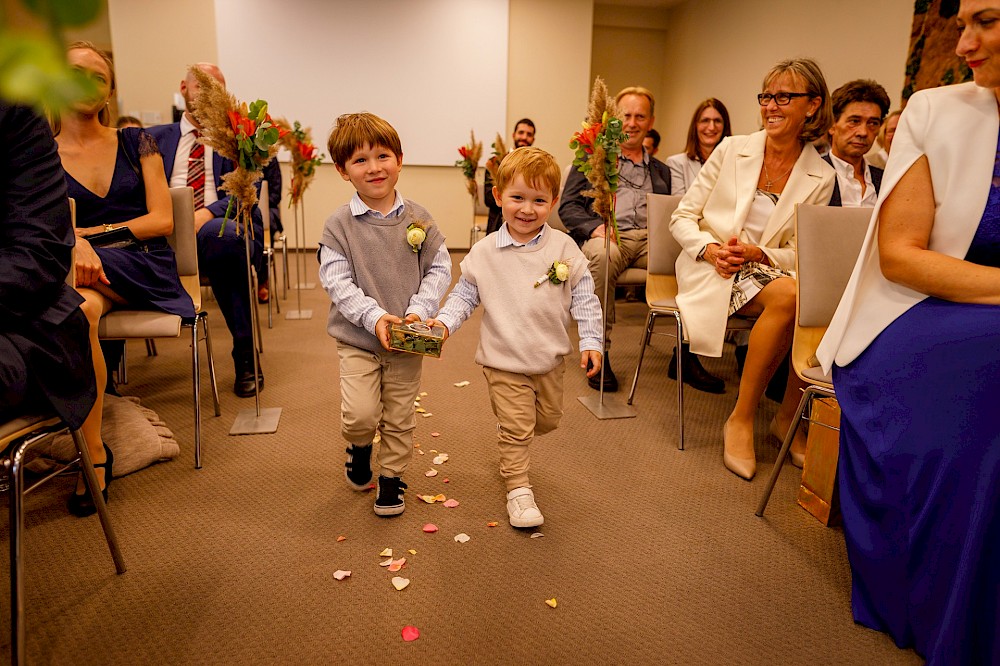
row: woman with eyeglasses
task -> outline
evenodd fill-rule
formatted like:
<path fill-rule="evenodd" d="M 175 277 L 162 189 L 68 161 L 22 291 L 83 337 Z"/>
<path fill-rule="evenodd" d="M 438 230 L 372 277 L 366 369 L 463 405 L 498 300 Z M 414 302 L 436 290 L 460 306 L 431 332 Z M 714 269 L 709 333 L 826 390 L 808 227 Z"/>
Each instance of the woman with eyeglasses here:
<path fill-rule="evenodd" d="M 795 263 L 794 209 L 796 203 L 825 204 L 832 194 L 836 172 L 820 157 L 810 142 L 826 134 L 833 120 L 827 85 L 818 64 L 808 58 L 780 62 L 765 75 L 762 94 L 758 95 L 763 129 L 751 135 L 728 137 L 713 151 L 671 218 L 670 229 L 682 249 L 675 265 L 679 291 L 677 301 L 693 354 L 721 357 L 727 318 L 736 315 L 755 317 L 735 407 L 722 428 L 725 467 L 747 481 L 755 476 L 754 423 L 757 407 L 770 378 L 790 347 L 795 317 L 796 287 L 789 274 Z M 791 372 L 783 401 L 769 431 L 783 439 L 797 407 L 801 382 Z M 798 437 L 793 446 L 793 454 L 804 457 L 805 437 Z"/>
<path fill-rule="evenodd" d="M 956 53 L 971 69 L 975 81 L 916 92 L 911 96 L 895 133 L 879 200 L 851 280 L 816 355 L 825 371 L 831 371 L 842 411 L 838 479 L 846 545 L 852 572 L 852 610 L 857 623 L 889 633 L 899 647 L 911 647 L 931 664 L 1000 664 L 1000 369 L 1000 6 L 991 0 L 962 0 L 956 18 L 959 35 Z"/>
<path fill-rule="evenodd" d="M 724 104 L 716 98 L 708 98 L 699 104 L 693 115 L 690 123 L 684 152 L 670 156 L 665 160 L 671 175 L 671 194 L 682 195 L 689 189 L 701 168 L 716 147 L 724 138 L 732 135 L 729 114 Z"/>

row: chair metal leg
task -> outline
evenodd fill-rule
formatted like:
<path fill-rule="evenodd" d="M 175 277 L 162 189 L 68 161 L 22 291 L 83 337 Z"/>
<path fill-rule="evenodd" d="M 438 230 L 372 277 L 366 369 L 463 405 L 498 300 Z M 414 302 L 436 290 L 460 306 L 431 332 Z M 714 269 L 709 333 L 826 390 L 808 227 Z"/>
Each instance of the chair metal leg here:
<path fill-rule="evenodd" d="M 147 353 L 147 357 L 148 356 L 154 357 L 158 355 L 155 340 L 148 337 L 145 341 Z"/>
<path fill-rule="evenodd" d="M 122 353 L 119 362 L 118 375 L 116 380 L 118 384 L 124 385 L 128 384 L 127 371 L 127 343 L 123 343 L 122 348 Z"/>
<path fill-rule="evenodd" d="M 252 326 L 255 333 L 255 340 L 257 353 L 263 353 L 263 346 L 260 325 L 259 304 L 257 300 L 257 291 L 259 284 L 257 278 L 256 270 L 251 270 L 252 277 L 251 300 Z"/>
<path fill-rule="evenodd" d="M 820 395 L 835 397 L 835 391 L 826 387 L 815 385 L 810 385 L 804 391 L 794 417 L 786 434 L 770 477 L 762 497 L 755 513 L 757 517 L 762 517 L 774 488 L 797 431 L 805 413 L 813 398 Z"/>
<path fill-rule="evenodd" d="M 627 401 L 627 405 L 632 405 L 637 388 L 638 379 L 644 357 L 645 350 L 649 343 L 655 324 L 655 319 L 657 315 L 656 311 L 650 310 L 648 314 L 644 334 L 640 343 L 640 350 L 637 364 L 632 383 L 631 389 Z"/>
<path fill-rule="evenodd" d="M 202 323 L 206 346 L 209 375 L 213 397 L 214 412 L 216 417 L 221 416 L 220 400 L 216 378 L 210 332 L 207 316 L 207 312 L 201 311 L 197 317 Z"/>
<path fill-rule="evenodd" d="M 201 419 L 200 396 L 200 349 L 199 349 L 197 317 L 191 326 L 192 338 L 191 342 L 194 403 L 194 445 L 195 469 L 201 469 Z"/>
<path fill-rule="evenodd" d="M 276 259 L 272 247 L 272 251 L 269 257 L 269 263 L 270 269 L 269 273 L 272 277 L 273 283 L 276 285 L 279 279 L 276 267 Z M 277 296 L 277 286 L 272 290 L 274 293 L 274 306 L 277 313 L 280 314 L 280 300 Z M 269 300 L 269 328 L 273 327 L 271 314 L 270 310 L 271 304 Z"/>
<path fill-rule="evenodd" d="M 678 450 L 684 451 L 684 440 L 685 436 L 684 429 L 685 422 L 684 415 L 684 389 L 682 356 L 683 352 L 683 328 L 681 316 L 679 311 L 674 311 L 673 315 L 675 319 L 676 329 L 677 385 L 678 411 L 678 433 L 679 437 L 678 446 Z"/>
<path fill-rule="evenodd" d="M 32 445 L 51 436 L 51 431 L 27 437 L 14 445 L 4 463 L 8 470 L 8 483 L 10 551 L 11 649 L 11 664 L 24 664 L 25 620 L 24 616 L 23 563 L 23 535 L 24 531 L 23 498 L 27 491 L 25 483 L 23 462 L 27 451 Z M 89 450 L 83 434 L 78 430 L 70 430 L 78 451 L 80 464 L 88 490 L 95 505 L 117 573 L 122 574 L 127 570 L 109 514 L 98 484 Z"/>
<path fill-rule="evenodd" d="M 124 573 L 127 569 L 118 542 L 117 537 L 98 482 L 86 440 L 80 430 L 70 430 L 71 434 L 80 456 L 82 471 L 108 544 L 109 550 L 115 565 L 118 574 Z"/>

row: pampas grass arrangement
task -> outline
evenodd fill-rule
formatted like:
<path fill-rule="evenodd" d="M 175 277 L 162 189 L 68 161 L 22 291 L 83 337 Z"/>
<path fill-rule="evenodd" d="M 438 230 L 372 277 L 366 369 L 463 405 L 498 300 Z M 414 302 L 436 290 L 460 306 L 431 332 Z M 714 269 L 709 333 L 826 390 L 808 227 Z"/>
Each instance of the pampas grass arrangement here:
<path fill-rule="evenodd" d="M 463 157 L 454 164 L 461 168 L 466 179 L 467 192 L 475 199 L 478 194 L 478 186 L 476 180 L 476 171 L 482 155 L 482 142 L 475 139 L 474 131 L 470 131 L 470 142 L 466 145 L 459 148 L 458 152 Z"/>

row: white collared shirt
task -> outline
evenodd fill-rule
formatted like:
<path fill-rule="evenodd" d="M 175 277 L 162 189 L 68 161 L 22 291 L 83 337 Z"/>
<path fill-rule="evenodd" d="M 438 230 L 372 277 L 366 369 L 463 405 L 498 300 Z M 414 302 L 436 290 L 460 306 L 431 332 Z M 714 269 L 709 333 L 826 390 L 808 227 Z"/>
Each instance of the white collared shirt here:
<path fill-rule="evenodd" d="M 196 140 L 194 133 L 195 128 L 185 113 L 180 120 L 180 130 L 181 134 L 175 156 L 172 172 L 169 176 L 169 187 L 187 187 L 188 161 L 191 150 Z M 205 178 L 204 201 L 205 206 L 215 203 L 219 198 L 216 190 L 213 166 L 213 149 L 205 145 Z"/>
<path fill-rule="evenodd" d="M 841 198 L 841 206 L 846 207 L 874 207 L 877 201 L 878 195 L 875 189 L 871 176 L 870 168 L 867 162 L 864 162 L 864 177 L 865 183 L 863 195 L 861 183 L 856 179 L 854 166 L 838 157 L 831 152 L 829 156 L 836 172 Z"/>

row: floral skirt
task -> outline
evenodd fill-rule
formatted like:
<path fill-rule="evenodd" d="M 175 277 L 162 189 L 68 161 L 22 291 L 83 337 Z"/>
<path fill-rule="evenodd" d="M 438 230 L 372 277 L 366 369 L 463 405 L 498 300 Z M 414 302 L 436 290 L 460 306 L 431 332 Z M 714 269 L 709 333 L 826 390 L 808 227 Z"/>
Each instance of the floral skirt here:
<path fill-rule="evenodd" d="M 731 316 L 752 300 L 770 282 L 781 277 L 786 277 L 792 275 L 788 272 L 768 265 L 755 262 L 750 262 L 743 265 L 734 280 L 730 301 L 728 315 Z"/>

